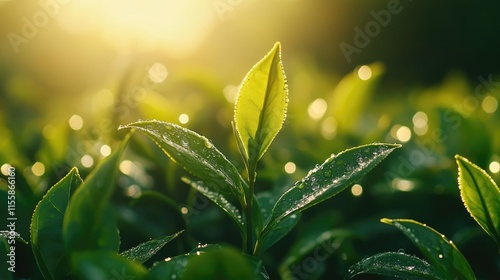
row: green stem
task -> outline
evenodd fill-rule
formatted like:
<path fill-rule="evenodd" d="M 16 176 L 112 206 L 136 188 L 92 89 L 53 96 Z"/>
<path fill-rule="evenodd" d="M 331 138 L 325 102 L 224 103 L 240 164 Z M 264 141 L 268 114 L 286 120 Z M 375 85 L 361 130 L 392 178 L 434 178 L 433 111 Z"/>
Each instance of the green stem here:
<path fill-rule="evenodd" d="M 247 233 L 246 244 L 244 244 L 244 251 L 248 254 L 253 254 L 253 247 L 254 243 L 253 236 L 253 225 L 252 221 L 253 219 L 252 215 L 253 203 L 253 198 L 255 182 L 256 174 L 255 170 L 256 168 L 256 164 L 253 160 L 247 168 L 248 174 L 249 192 L 246 198 L 246 207 L 245 211 L 246 221 L 246 231 Z"/>

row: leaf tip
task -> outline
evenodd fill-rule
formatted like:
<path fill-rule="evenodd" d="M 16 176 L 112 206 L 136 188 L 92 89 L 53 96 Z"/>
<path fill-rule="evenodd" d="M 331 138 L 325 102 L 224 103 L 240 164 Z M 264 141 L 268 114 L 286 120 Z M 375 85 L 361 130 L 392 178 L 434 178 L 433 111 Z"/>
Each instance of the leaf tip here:
<path fill-rule="evenodd" d="M 392 224 L 393 222 L 393 220 L 388 218 L 382 218 L 381 217 L 380 222 L 387 224 Z"/>

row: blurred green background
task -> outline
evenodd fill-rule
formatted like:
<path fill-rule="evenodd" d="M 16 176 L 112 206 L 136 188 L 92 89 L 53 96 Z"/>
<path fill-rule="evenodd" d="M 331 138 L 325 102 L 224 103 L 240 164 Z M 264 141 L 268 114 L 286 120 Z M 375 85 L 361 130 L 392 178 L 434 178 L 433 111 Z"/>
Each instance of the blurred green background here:
<path fill-rule="evenodd" d="M 230 127 L 237 88 L 246 73 L 278 40 L 283 44 L 282 57 L 289 85 L 290 100 L 286 124 L 260 165 L 258 191 L 284 189 L 330 155 L 353 146 L 377 141 L 403 143 L 403 148 L 391 156 L 356 186 L 328 202 L 308 210 L 292 234 L 273 247 L 265 260 L 271 277 L 278 274 L 277 268 L 292 244 L 307 234 L 337 228 L 353 230 L 356 234 L 339 242 L 338 248 L 309 278 L 316 279 L 323 274 L 342 276 L 350 265 L 361 258 L 383 251 L 403 249 L 413 253 L 411 244 L 395 230 L 378 222 L 380 218 L 412 218 L 431 226 L 450 237 L 469 260 L 478 277 L 492 280 L 500 271 L 500 259 L 495 245 L 466 212 L 458 193 L 455 154 L 461 154 L 488 171 L 498 183 L 500 178 L 499 124 L 498 99 L 500 95 L 500 31 L 497 18 L 500 5 L 495 1 L 410 1 L 235 0 L 149 1 L 48 0 L 44 1 L 0 1 L 0 164 L 3 175 L 11 165 L 17 169 L 18 231 L 28 240 L 31 214 L 40 197 L 73 166 L 77 166 L 84 178 L 100 159 L 108 155 L 122 137 L 116 127 L 140 119 L 157 119 L 181 124 L 207 137 L 237 165 L 242 168 Z M 224 214 L 204 198 L 192 192 L 179 180 L 185 173 L 169 160 L 145 137 L 135 136 L 120 167 L 121 175 L 115 201 L 121 220 L 123 250 L 152 237 L 173 233 L 187 226 L 188 232 L 180 244 L 165 249 L 165 256 L 189 251 L 197 242 L 210 243 L 225 242 L 239 247 L 238 234 Z M 19 253 L 31 268 L 17 273 L 21 277 L 38 277 L 28 246 L 20 246 Z M 6 184 L 2 178 L 0 187 L 5 190 Z"/>

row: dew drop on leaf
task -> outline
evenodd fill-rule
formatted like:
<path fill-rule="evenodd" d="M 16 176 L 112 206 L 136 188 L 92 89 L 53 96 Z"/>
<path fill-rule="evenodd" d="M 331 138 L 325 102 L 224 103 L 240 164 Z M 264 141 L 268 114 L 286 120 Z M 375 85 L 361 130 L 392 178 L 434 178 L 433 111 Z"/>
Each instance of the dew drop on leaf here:
<path fill-rule="evenodd" d="M 324 170 L 323 175 L 328 178 L 332 177 L 333 173 L 332 170 L 326 169 L 328 170 Z"/>

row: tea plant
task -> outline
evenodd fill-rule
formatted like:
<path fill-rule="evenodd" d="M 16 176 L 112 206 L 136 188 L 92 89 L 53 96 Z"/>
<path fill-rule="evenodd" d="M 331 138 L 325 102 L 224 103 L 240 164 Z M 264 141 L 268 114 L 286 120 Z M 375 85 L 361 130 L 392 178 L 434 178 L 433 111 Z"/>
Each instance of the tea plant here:
<path fill-rule="evenodd" d="M 383 218 L 381 222 L 393 225 L 403 232 L 425 256 L 426 260 L 400 252 L 391 252 L 381 253 L 365 259 L 354 265 L 350 268 L 348 276 L 350 278 L 363 273 L 375 274 L 405 279 L 476 279 L 473 271 L 468 262 L 451 240 L 447 239 L 444 235 L 424 224 L 409 219 L 391 219 Z M 500 190 L 496 184 L 486 172 L 460 155 L 455 155 L 458 166 L 458 182 L 463 203 L 470 214 L 490 237 L 499 245 L 500 231 Z"/>
<path fill-rule="evenodd" d="M 76 166 L 62 179 L 48 190 L 34 211 L 31 224 L 31 246 L 40 271 L 47 280 L 74 277 L 85 279 L 117 279 L 125 277 L 136 279 L 269 279 L 262 261 L 265 252 L 292 230 L 299 220 L 301 212 L 336 195 L 356 182 L 396 149 L 400 145 L 377 143 L 355 147 L 329 157 L 281 194 L 256 193 L 257 165 L 281 129 L 286 116 L 288 97 L 288 91 L 281 59 L 281 46 L 277 42 L 270 52 L 249 71 L 240 88 L 234 112 L 233 131 L 245 168 L 243 173 L 204 136 L 175 124 L 155 120 L 132 123 L 119 128 L 143 132 L 157 144 L 168 157 L 190 173 L 193 177 L 186 177 L 182 180 L 195 190 L 205 196 L 225 212 L 239 230 L 242 242 L 241 251 L 225 245 L 201 245 L 187 253 L 175 256 L 166 256 L 165 260 L 148 267 L 144 264 L 165 245 L 182 233 L 182 231 L 150 240 L 120 253 L 120 234 L 117 229 L 117 218 L 113 210 L 111 200 L 121 156 L 133 132 L 128 134 L 117 149 L 107 157 L 83 181 Z"/>

